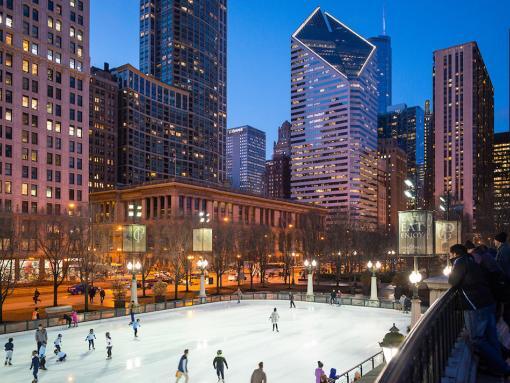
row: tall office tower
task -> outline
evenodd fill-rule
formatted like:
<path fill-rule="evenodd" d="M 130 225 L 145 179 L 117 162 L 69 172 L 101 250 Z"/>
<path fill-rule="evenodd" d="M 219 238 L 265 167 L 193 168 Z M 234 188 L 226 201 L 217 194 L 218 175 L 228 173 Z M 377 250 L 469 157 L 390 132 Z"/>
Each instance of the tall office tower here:
<path fill-rule="evenodd" d="M 333 213 L 344 216 L 345 222 L 375 230 L 377 223 L 377 95 L 374 54 L 376 47 L 328 13 L 324 13 L 318 7 L 291 36 L 291 185 L 292 197 L 300 201 L 318 204 L 331 209 Z"/>
<path fill-rule="evenodd" d="M 2 17 L 1 66 L 3 78 L 0 105 L 2 123 L 0 127 L 0 163 L 1 169 L 0 208 L 26 214 L 44 213 L 53 214 L 76 214 L 84 211 L 88 201 L 89 150 L 88 141 L 89 117 L 89 1 L 76 1 L 57 2 L 0 1 L 0 13 Z"/>
<path fill-rule="evenodd" d="M 388 106 L 392 105 L 392 60 L 391 37 L 386 35 L 381 35 L 367 39 L 377 47 L 375 56 L 376 60 L 376 72 L 378 96 L 378 113 L 385 113 Z"/>
<path fill-rule="evenodd" d="M 107 63 L 105 63 L 103 70 L 92 66 L 89 91 L 89 109 L 90 113 L 89 120 L 89 191 L 93 192 L 114 189 L 117 183 L 117 161 L 118 153 L 117 149 L 118 125 L 118 85 L 115 78 L 110 71 Z"/>
<path fill-rule="evenodd" d="M 198 154 L 192 150 L 192 143 L 189 138 L 191 134 L 189 126 L 189 93 L 184 90 L 171 86 L 141 72 L 130 65 L 126 64 L 111 71 L 117 80 L 119 91 L 118 139 L 118 166 L 117 175 L 119 184 L 134 185 L 156 180 L 177 178 L 190 179 L 189 174 L 196 165 L 195 160 Z"/>
<path fill-rule="evenodd" d="M 266 161 L 265 179 L 266 195 L 270 197 L 277 198 L 289 199 L 291 194 L 290 187 L 290 177 L 291 172 L 290 168 L 291 138 L 291 123 L 285 120 L 278 129 L 278 141 L 273 146 L 273 154 L 271 160 Z"/>
<path fill-rule="evenodd" d="M 186 173 L 188 178 L 209 183 L 222 183 L 225 179 L 226 94 L 227 72 L 226 73 L 227 19 L 226 0 L 207 0 L 182 2 L 177 0 L 140 0 L 140 70 L 145 74 L 151 75 L 163 82 L 189 91 L 191 119 L 185 123 L 190 125 L 191 129 L 186 138 L 192 160 L 190 168 Z"/>
<path fill-rule="evenodd" d="M 387 108 L 387 112 L 378 116 L 378 134 L 379 138 L 393 138 L 406 153 L 407 157 L 407 177 L 416 185 L 418 197 L 418 206 L 422 207 L 423 196 L 424 158 L 424 111 L 420 106 L 409 107 L 405 104 L 398 104 Z"/>
<path fill-rule="evenodd" d="M 424 205 L 422 206 L 426 209 L 434 209 L 434 122 L 433 113 L 430 107 L 430 100 L 425 100 L 424 121 L 424 175 L 423 198 Z"/>
<path fill-rule="evenodd" d="M 510 132 L 505 132 L 495 133 L 494 138 L 494 218 L 496 231 L 510 231 Z"/>
<path fill-rule="evenodd" d="M 227 176 L 232 188 L 245 192 L 260 194 L 264 194 L 264 182 L 266 150 L 266 133 L 248 125 L 227 130 Z"/>
<path fill-rule="evenodd" d="M 379 140 L 378 147 L 379 163 L 384 162 L 384 165 L 380 165 L 381 169 L 386 169 L 386 178 L 385 182 L 386 188 L 385 194 L 387 200 L 378 200 L 378 204 L 386 203 L 386 227 L 388 232 L 395 234 L 398 228 L 398 211 L 406 210 L 407 206 L 407 199 L 404 194 L 406 186 L 404 182 L 407 176 L 407 156 L 405 151 L 398 145 L 398 141 L 393 138 L 384 138 Z M 385 185 L 381 184 L 382 188 Z"/>
<path fill-rule="evenodd" d="M 440 196 L 450 193 L 452 202 L 461 212 L 466 232 L 475 234 L 492 232 L 493 219 L 493 162 L 494 92 L 491 80 L 476 42 L 469 42 L 440 50 L 434 51 L 433 84 L 433 99 L 435 143 L 435 178 L 434 197 L 437 208 Z"/>

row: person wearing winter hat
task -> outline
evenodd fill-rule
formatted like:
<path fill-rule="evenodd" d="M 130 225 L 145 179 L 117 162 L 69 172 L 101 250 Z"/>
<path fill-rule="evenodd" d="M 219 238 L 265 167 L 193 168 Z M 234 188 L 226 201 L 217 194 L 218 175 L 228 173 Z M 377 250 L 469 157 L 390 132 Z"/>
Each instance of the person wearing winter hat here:
<path fill-rule="evenodd" d="M 476 247 L 474 243 L 472 241 L 468 240 L 467 240 L 465 244 L 465 246 L 467 250 L 468 254 L 472 254 L 474 251 Z"/>
<path fill-rule="evenodd" d="M 321 383 L 321 377 L 324 373 L 323 368 L 324 365 L 323 364 L 321 361 L 319 361 L 317 362 L 318 366 L 315 370 L 315 373 L 316 383 Z"/>
<path fill-rule="evenodd" d="M 494 236 L 494 242 L 497 252 L 496 256 L 496 260 L 500 266 L 507 277 L 510 278 L 510 248 L 507 242 L 507 233 L 502 232 Z"/>

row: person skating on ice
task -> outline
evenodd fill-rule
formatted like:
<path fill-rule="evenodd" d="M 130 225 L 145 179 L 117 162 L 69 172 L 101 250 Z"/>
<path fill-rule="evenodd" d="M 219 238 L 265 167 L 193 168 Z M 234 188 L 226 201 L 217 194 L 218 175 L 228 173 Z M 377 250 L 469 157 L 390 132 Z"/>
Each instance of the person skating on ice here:
<path fill-rule="evenodd" d="M 222 354 L 222 350 L 218 350 L 216 356 L 213 361 L 213 367 L 215 368 L 218 378 L 218 382 L 222 381 L 223 383 L 225 378 L 224 375 L 224 370 L 225 366 L 228 370 L 228 365 L 226 360 Z"/>
<path fill-rule="evenodd" d="M 32 369 L 33 379 L 32 383 L 37 383 L 38 381 L 39 360 L 38 352 L 39 351 L 35 350 L 32 353 L 32 360 L 30 368 L 31 371 Z"/>
<path fill-rule="evenodd" d="M 274 308 L 274 310 L 271 314 L 269 318 L 270 319 L 272 323 L 272 325 L 273 332 L 274 332 L 275 328 L 278 333 L 279 331 L 278 327 L 279 315 L 277 311 L 277 308 Z"/>
<path fill-rule="evenodd" d="M 108 360 L 112 358 L 112 351 L 113 343 L 109 332 L 106 332 L 106 340 L 107 358 Z"/>
<path fill-rule="evenodd" d="M 263 370 L 263 362 L 259 362 L 259 365 L 258 363 L 259 368 L 254 370 L 251 377 L 250 383 L 267 383 L 267 378 L 266 374 Z"/>
<path fill-rule="evenodd" d="M 55 350 L 54 348 L 54 353 L 57 354 L 61 351 L 62 343 L 62 334 L 58 334 L 58 335 L 54 342 Z"/>
<path fill-rule="evenodd" d="M 296 305 L 295 305 L 293 292 L 290 292 L 289 295 L 290 304 L 290 308 L 296 308 Z"/>
<path fill-rule="evenodd" d="M 242 296 L 242 292 L 239 286 L 236 292 L 237 298 L 237 303 L 240 304 Z"/>
<path fill-rule="evenodd" d="M 189 379 L 188 372 L 188 356 L 189 350 L 185 348 L 184 352 L 179 361 L 178 368 L 176 372 L 176 383 L 178 383 L 183 375 L 185 378 L 185 383 L 188 383 Z"/>
<path fill-rule="evenodd" d="M 90 329 L 89 334 L 86 336 L 85 340 L 88 341 L 89 350 L 91 350 L 91 346 L 95 351 L 94 339 L 95 341 L 96 337 L 94 333 L 93 329 Z"/>
<path fill-rule="evenodd" d="M 46 343 L 44 342 L 39 349 L 39 368 L 42 370 L 47 370 L 46 365 Z"/>
<path fill-rule="evenodd" d="M 39 349 L 43 343 L 47 343 L 48 338 L 47 336 L 47 332 L 45 328 L 43 328 L 42 324 L 39 324 L 37 329 L 35 333 L 35 338 L 37 346 L 37 351 L 39 351 Z"/>
<path fill-rule="evenodd" d="M 7 366 L 7 365 L 11 366 L 12 364 L 12 357 L 14 348 L 13 339 L 14 338 L 9 338 L 7 343 L 4 345 L 5 355 L 5 361 L 4 365 Z"/>
<path fill-rule="evenodd" d="M 57 354 L 57 362 L 64 362 L 67 356 L 67 354 L 61 350 Z"/>
<path fill-rule="evenodd" d="M 137 336 L 138 330 L 141 326 L 140 321 L 140 319 L 135 319 L 137 320 L 133 322 L 131 326 L 132 326 L 134 333 L 135 338 L 139 337 Z"/>

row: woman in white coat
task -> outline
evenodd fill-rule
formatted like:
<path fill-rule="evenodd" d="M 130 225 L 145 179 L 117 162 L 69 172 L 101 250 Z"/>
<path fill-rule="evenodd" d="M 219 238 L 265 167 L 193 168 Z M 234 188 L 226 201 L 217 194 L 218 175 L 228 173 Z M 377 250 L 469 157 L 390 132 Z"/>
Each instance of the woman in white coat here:
<path fill-rule="evenodd" d="M 270 319 L 272 323 L 273 331 L 274 333 L 275 327 L 277 332 L 279 332 L 278 326 L 279 316 L 279 315 L 276 308 L 274 308 L 274 310 L 271 314 L 269 318 Z"/>

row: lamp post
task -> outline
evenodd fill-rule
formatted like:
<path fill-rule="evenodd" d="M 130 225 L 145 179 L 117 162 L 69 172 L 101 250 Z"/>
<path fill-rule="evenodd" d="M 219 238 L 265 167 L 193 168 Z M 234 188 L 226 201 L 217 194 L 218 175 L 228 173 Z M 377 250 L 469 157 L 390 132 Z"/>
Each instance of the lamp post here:
<path fill-rule="evenodd" d="M 293 259 L 292 270 L 292 285 L 295 286 L 295 273 L 296 259 L 298 255 L 294 252 L 291 253 Z"/>
<path fill-rule="evenodd" d="M 388 257 L 392 266 L 392 271 L 395 271 L 395 261 L 394 257 L 396 253 L 394 250 L 388 250 L 387 255 L 388 253 Z"/>
<path fill-rule="evenodd" d="M 410 282 L 413 284 L 413 296 L 411 302 L 411 328 L 415 325 L 419 319 L 421 315 L 421 302 L 418 295 L 418 284 L 422 279 L 422 274 L 417 270 L 416 257 L 415 260 L 415 269 L 411 273 L 409 277 Z"/>
<path fill-rule="evenodd" d="M 127 269 L 132 273 L 131 290 L 131 300 L 133 301 L 135 305 L 138 305 L 137 289 L 137 285 L 136 274 L 141 268 L 141 265 L 139 261 L 134 262 L 134 259 L 133 262 L 128 262 L 127 267 Z"/>
<path fill-rule="evenodd" d="M 186 266 L 186 287 L 185 291 L 188 292 L 189 292 L 189 282 L 191 278 L 190 271 L 194 257 L 195 256 L 189 255 L 185 258 L 187 259 Z"/>
<path fill-rule="evenodd" d="M 241 281 L 241 274 L 243 271 L 243 278 L 244 280 L 243 264 L 243 262 L 240 254 L 239 254 L 236 256 L 237 260 L 237 281 L 238 287 L 240 287 Z"/>
<path fill-rule="evenodd" d="M 404 335 L 401 334 L 393 322 L 393 326 L 390 329 L 388 333 L 384 336 L 383 341 L 379 343 L 383 351 L 383 355 L 387 365 L 393 357 L 397 354 L 400 345 L 404 339 Z"/>
<path fill-rule="evenodd" d="M 380 269 L 381 268 L 381 264 L 378 260 L 375 264 L 371 261 L 370 260 L 367 264 L 368 269 L 371 270 L 372 274 L 371 279 L 371 291 L 370 300 L 378 300 L 377 286 L 377 282 L 376 271 Z"/>
<path fill-rule="evenodd" d="M 206 298 L 205 283 L 205 271 L 208 265 L 208 261 L 205 259 L 201 259 L 197 261 L 197 265 L 199 268 L 201 272 L 200 277 L 200 290 L 199 297 L 202 301 Z"/>
<path fill-rule="evenodd" d="M 314 293 L 313 292 L 313 269 L 317 266 L 317 262 L 314 260 L 310 261 L 305 259 L 304 264 L 304 265 L 307 270 L 307 297 L 313 297 Z"/>

